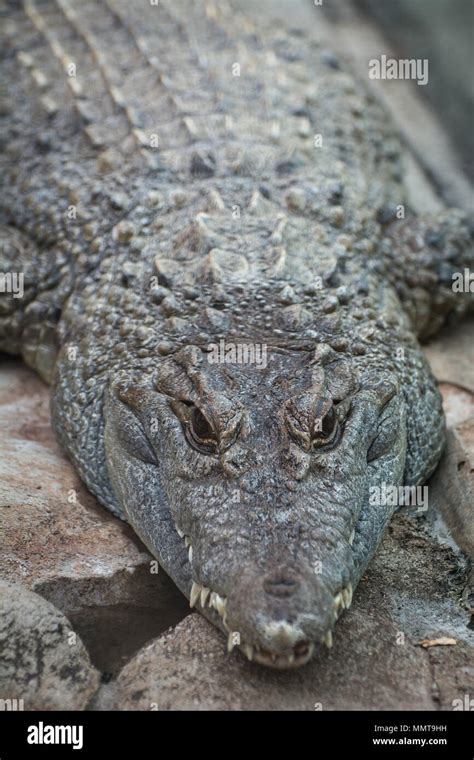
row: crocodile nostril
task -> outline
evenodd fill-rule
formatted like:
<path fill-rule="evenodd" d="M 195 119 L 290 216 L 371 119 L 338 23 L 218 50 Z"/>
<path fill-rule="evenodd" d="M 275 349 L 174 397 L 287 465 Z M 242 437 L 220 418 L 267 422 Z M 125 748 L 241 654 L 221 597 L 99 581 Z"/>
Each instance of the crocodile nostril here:
<path fill-rule="evenodd" d="M 280 598 L 284 598 L 292 596 L 298 589 L 301 583 L 295 577 L 282 573 L 277 573 L 263 579 L 263 589 L 268 594 Z"/>

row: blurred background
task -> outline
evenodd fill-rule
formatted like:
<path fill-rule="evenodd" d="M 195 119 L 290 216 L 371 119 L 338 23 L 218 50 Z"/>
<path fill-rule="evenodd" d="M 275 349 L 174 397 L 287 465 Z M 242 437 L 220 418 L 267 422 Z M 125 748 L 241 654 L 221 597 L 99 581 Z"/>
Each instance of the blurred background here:
<path fill-rule="evenodd" d="M 250 15 L 268 23 L 272 18 L 281 21 L 282 30 L 290 25 L 301 29 L 328 48 L 343 56 L 359 77 L 385 103 L 407 144 L 407 170 L 416 198 L 414 206 L 418 211 L 433 210 L 441 204 L 473 210 L 474 150 L 474 0 L 259 0 L 235 0 L 237 4 Z M 369 81 L 368 64 L 372 58 L 380 59 L 381 54 L 398 59 L 429 59 L 429 80 L 426 87 L 404 80 Z"/>
<path fill-rule="evenodd" d="M 462 169 L 470 179 L 474 178 L 474 4 L 471 0 L 352 0 L 353 4 L 368 18 L 378 24 L 395 52 L 397 58 L 429 58 L 429 81 L 426 87 L 421 87 L 421 96 L 427 99 L 437 113 L 450 137 L 462 163 Z M 334 6 L 342 6 L 342 1 L 338 0 Z M 345 5 L 350 4 L 351 0 L 346 0 Z M 328 0 L 327 9 L 332 5 Z"/>

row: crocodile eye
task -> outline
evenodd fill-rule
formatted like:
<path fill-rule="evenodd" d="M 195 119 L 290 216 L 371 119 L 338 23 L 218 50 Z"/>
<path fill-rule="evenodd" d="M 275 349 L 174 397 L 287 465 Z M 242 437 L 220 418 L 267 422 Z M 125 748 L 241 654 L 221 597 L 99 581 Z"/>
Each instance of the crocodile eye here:
<path fill-rule="evenodd" d="M 336 413 L 332 406 L 323 417 L 317 417 L 314 426 L 312 437 L 312 441 L 313 447 L 319 447 L 327 445 L 335 441 L 339 432 L 339 426 Z"/>
<path fill-rule="evenodd" d="M 218 446 L 218 442 L 214 430 L 207 419 L 197 407 L 193 407 L 186 429 L 186 433 L 188 441 L 194 448 L 204 453 L 216 453 Z"/>

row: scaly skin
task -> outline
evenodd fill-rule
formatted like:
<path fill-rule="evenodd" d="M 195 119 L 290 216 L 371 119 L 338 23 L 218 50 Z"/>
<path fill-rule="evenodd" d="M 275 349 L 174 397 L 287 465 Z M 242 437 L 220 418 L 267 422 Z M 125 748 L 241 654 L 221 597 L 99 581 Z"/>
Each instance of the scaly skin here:
<path fill-rule="evenodd" d="M 417 341 L 472 306 L 472 294 L 452 293 L 452 274 L 472 264 L 472 232 L 462 214 L 452 210 L 429 220 L 395 215 L 404 200 L 399 145 L 384 111 L 332 56 L 294 31 L 256 29 L 228 4 L 121 2 L 34 0 L 8 12 L 3 34 L 5 96 L 2 102 L 5 150 L 2 157 L 2 271 L 25 273 L 25 297 L 0 296 L 0 348 L 20 355 L 52 385 L 52 417 L 59 439 L 88 487 L 108 509 L 128 521 L 190 601 L 223 630 L 237 633 L 246 656 L 279 669 L 307 663 L 316 645 L 331 643 L 333 628 L 378 545 L 394 507 L 368 504 L 372 485 L 421 485 L 437 465 L 445 437 L 440 395 Z M 210 346 L 220 342 L 265 346 L 267 365 L 210 362 Z"/>

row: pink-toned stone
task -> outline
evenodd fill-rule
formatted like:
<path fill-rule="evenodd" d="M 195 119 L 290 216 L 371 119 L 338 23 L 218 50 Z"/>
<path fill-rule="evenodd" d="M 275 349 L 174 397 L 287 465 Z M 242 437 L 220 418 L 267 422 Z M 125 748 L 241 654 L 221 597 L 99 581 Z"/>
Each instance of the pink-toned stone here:
<path fill-rule="evenodd" d="M 180 620 L 187 612 L 187 602 L 163 571 L 151 573 L 157 565 L 131 529 L 100 505 L 80 481 L 72 466 L 60 450 L 50 425 L 49 408 L 49 389 L 30 370 L 15 361 L 2 366 L 0 381 L 0 579 L 19 583 L 39 593 L 53 603 L 69 617 L 92 650 L 100 665 L 113 669 L 115 659 L 122 663 L 130 650 Z M 98 642 L 96 635 L 107 636 L 106 629 L 110 630 L 109 641 Z"/>

